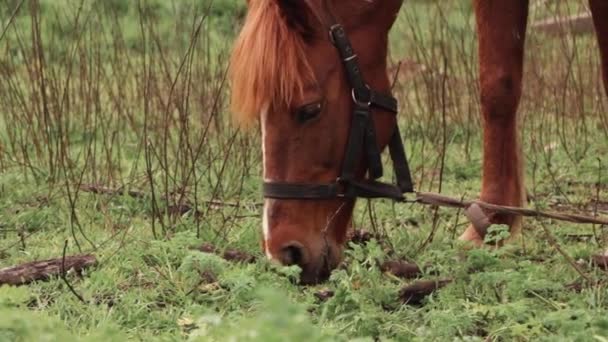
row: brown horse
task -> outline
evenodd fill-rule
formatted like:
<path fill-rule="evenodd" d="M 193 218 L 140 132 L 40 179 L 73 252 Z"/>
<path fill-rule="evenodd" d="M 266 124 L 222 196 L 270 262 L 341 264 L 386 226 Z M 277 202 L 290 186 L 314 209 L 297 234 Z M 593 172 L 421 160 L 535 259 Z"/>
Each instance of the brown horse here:
<path fill-rule="evenodd" d="M 323 184 L 335 181 L 341 174 L 348 146 L 354 107 L 358 106 L 349 77 L 338 52 L 328 35 L 328 26 L 335 21 L 341 24 L 350 38 L 366 83 L 373 91 L 389 93 L 390 86 L 387 70 L 388 33 L 401 7 L 402 0 L 248 0 L 248 14 L 235 46 L 231 60 L 232 108 L 241 124 L 260 122 L 262 133 L 264 180 L 270 182 Z M 520 206 L 525 205 L 522 159 L 519 144 L 516 113 L 521 93 L 524 48 L 529 0 L 473 0 L 477 22 L 484 149 L 481 200 L 497 204 Z M 263 247 L 267 256 L 284 264 L 297 264 L 303 268 L 302 281 L 308 283 L 323 280 L 340 261 L 355 200 L 349 196 L 316 200 L 271 198 L 265 200 L 263 215 Z M 590 0 L 602 58 L 604 84 L 608 90 L 608 0 Z M 377 146 L 384 148 L 389 142 L 396 126 L 395 115 L 383 107 L 373 109 L 372 116 Z M 492 223 L 508 224 L 514 236 L 521 228 L 521 217 L 489 214 Z M 481 245 L 483 237 L 472 225 L 460 238 Z M 364 179 L 367 171 L 367 162 L 362 158 L 355 173 L 357 178 Z"/>

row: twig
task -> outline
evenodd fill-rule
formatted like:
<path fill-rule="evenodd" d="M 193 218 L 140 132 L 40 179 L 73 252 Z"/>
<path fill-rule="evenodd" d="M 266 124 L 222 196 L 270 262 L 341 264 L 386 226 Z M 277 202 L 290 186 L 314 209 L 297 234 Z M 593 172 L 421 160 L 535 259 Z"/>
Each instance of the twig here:
<path fill-rule="evenodd" d="M 144 198 L 147 196 L 144 192 L 133 190 L 128 190 L 128 191 L 123 188 L 114 189 L 100 185 L 90 184 L 83 184 L 79 187 L 81 191 L 93 193 L 97 194 L 114 195 L 127 195 L 134 198 Z"/>
<path fill-rule="evenodd" d="M 447 67 L 448 63 L 444 45 L 442 43 L 441 48 L 443 60 L 443 75 L 441 85 L 441 97 L 442 117 L 441 121 L 442 129 L 442 144 L 440 164 L 438 193 L 441 193 L 443 189 L 443 182 L 445 167 L 445 161 L 448 137 L 447 136 L 446 101 L 447 73 Z M 428 246 L 433 240 L 437 230 L 439 221 L 439 206 L 435 206 L 434 209 L 431 232 L 427 238 L 418 249 L 416 253 L 417 254 Z"/>
<path fill-rule="evenodd" d="M 21 244 L 23 247 L 25 239 L 29 238 L 30 237 L 36 233 L 41 231 L 43 230 L 36 230 L 31 233 L 27 234 L 23 233 L 19 233 L 19 240 L 15 242 L 0 250 L 0 255 L 6 252 L 12 248 Z"/>
<path fill-rule="evenodd" d="M 600 187 L 602 171 L 602 162 L 601 158 L 597 157 L 598 163 L 598 182 L 597 180 L 594 208 L 594 217 L 598 217 L 598 206 L 600 202 L 600 197 L 601 187 Z M 599 236 L 598 238 L 597 230 L 595 225 L 593 225 L 593 234 L 597 244 L 601 249 L 603 242 L 603 238 L 600 240 Z"/>
<path fill-rule="evenodd" d="M 66 256 L 66 252 L 68 244 L 68 240 L 66 238 L 63 250 L 62 258 L 61 271 L 60 275 L 62 279 L 65 283 L 70 291 L 83 303 L 86 304 L 86 302 L 82 296 L 78 293 L 75 290 L 72 286 L 67 279 L 66 274 L 65 262 Z"/>
<path fill-rule="evenodd" d="M 583 272 L 573 258 L 564 251 L 559 244 L 556 239 L 550 231 L 542 221 L 538 220 L 538 221 L 542 228 L 546 236 L 549 243 L 557 252 L 561 254 L 580 276 L 586 280 L 588 284 L 593 284 L 592 280 Z"/>
<path fill-rule="evenodd" d="M 122 196 L 127 195 L 134 198 L 145 198 L 149 196 L 145 192 L 137 190 L 128 190 L 128 191 L 123 188 L 112 188 L 100 185 L 90 184 L 83 184 L 79 187 L 81 191 L 90 193 L 107 195 L 112 196 Z M 219 200 L 213 199 L 215 200 L 200 200 L 197 202 L 205 204 L 211 207 L 232 207 L 234 208 L 247 206 L 247 204 L 239 203 L 227 202 Z M 263 206 L 263 203 L 259 202 L 254 202 L 256 203 L 251 203 L 252 206 L 259 207 Z M 184 203 L 188 203 L 187 201 Z"/>
<path fill-rule="evenodd" d="M 19 4 L 17 6 L 13 11 L 6 26 L 4 28 L 1 34 L 0 35 L 0 42 L 2 41 L 6 33 L 14 20 L 20 9 L 25 1 L 26 0 L 21 0 Z"/>
<path fill-rule="evenodd" d="M 452 245 L 453 247 L 453 241 L 455 240 L 456 236 L 457 227 L 458 227 L 462 208 L 458 208 L 456 215 L 455 220 L 452 231 L 451 239 L 450 242 Z M 465 195 L 464 194 L 461 198 L 461 202 L 463 200 Z"/>

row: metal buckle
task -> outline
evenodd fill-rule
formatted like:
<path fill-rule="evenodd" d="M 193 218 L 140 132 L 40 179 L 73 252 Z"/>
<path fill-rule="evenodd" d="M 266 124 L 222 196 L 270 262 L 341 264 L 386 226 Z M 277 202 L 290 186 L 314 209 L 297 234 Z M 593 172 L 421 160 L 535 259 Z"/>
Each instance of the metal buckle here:
<path fill-rule="evenodd" d="M 349 198 L 349 194 L 347 192 L 349 188 L 349 184 L 352 183 L 348 180 L 346 180 L 341 177 L 337 177 L 335 183 L 337 187 L 337 197 L 340 198 Z"/>
<path fill-rule="evenodd" d="M 335 41 L 333 34 L 334 34 L 334 30 L 342 26 L 339 24 L 335 24 L 329 28 L 329 33 L 328 31 L 329 37 L 329 39 L 332 44 L 332 45 L 336 46 Z"/>
<path fill-rule="evenodd" d="M 343 58 L 343 62 L 345 62 L 346 63 L 351 61 L 357 58 L 359 56 L 356 54 L 354 54 L 350 56 L 344 59 Z"/>
<path fill-rule="evenodd" d="M 373 102 L 373 101 L 371 88 L 366 84 L 365 86 L 368 90 L 369 98 L 367 101 L 361 101 L 357 98 L 354 87 L 353 89 L 352 87 L 351 93 L 352 99 L 355 104 L 361 106 L 370 108 Z"/>

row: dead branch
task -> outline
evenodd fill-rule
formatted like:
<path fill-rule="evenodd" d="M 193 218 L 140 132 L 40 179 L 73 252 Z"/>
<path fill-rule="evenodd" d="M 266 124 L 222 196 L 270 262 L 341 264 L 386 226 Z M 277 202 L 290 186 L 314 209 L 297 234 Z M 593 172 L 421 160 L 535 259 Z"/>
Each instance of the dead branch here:
<path fill-rule="evenodd" d="M 407 286 L 402 288 L 399 292 L 399 296 L 404 304 L 414 305 L 418 305 L 422 304 L 423 299 L 437 290 L 447 285 L 453 281 L 452 279 L 444 279 L 440 280 L 420 280 L 413 283 Z"/>
<path fill-rule="evenodd" d="M 35 261 L 12 267 L 0 269 L 0 285 L 6 284 L 11 285 L 22 285 L 41 280 L 47 280 L 54 276 L 61 276 L 63 272 L 67 272 L 71 270 L 79 272 L 97 263 L 96 256 L 88 254 L 84 255 L 71 256 L 40 261 Z"/>
<path fill-rule="evenodd" d="M 83 184 L 79 187 L 81 191 L 88 192 L 96 194 L 101 194 L 115 196 L 119 196 L 127 195 L 134 198 L 144 198 L 147 196 L 144 192 L 133 190 L 125 190 L 124 188 L 120 188 L 116 189 L 107 187 L 101 185 L 89 184 Z"/>
<path fill-rule="evenodd" d="M 380 269 L 384 272 L 387 272 L 399 278 L 406 279 L 410 279 L 415 278 L 421 275 L 422 271 L 418 265 L 399 260 L 391 260 L 385 262 L 380 265 Z"/>

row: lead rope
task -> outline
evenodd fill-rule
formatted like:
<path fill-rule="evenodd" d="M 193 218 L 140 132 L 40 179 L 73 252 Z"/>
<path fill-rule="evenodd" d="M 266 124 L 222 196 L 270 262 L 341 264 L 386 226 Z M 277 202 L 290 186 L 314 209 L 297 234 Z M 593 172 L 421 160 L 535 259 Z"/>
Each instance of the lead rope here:
<path fill-rule="evenodd" d="M 416 192 L 416 199 L 408 200 L 404 200 L 405 203 L 415 203 L 434 206 L 445 207 L 460 208 L 465 209 L 465 214 L 473 226 L 482 237 L 491 225 L 490 221 L 492 214 L 503 214 L 541 218 L 547 218 L 581 224 L 591 224 L 608 225 L 608 218 L 594 217 L 576 214 L 567 214 L 542 211 L 526 208 L 493 204 L 478 200 L 466 200 L 458 199 L 435 193 L 421 192 Z M 493 213 L 488 215 L 485 211 Z"/>

